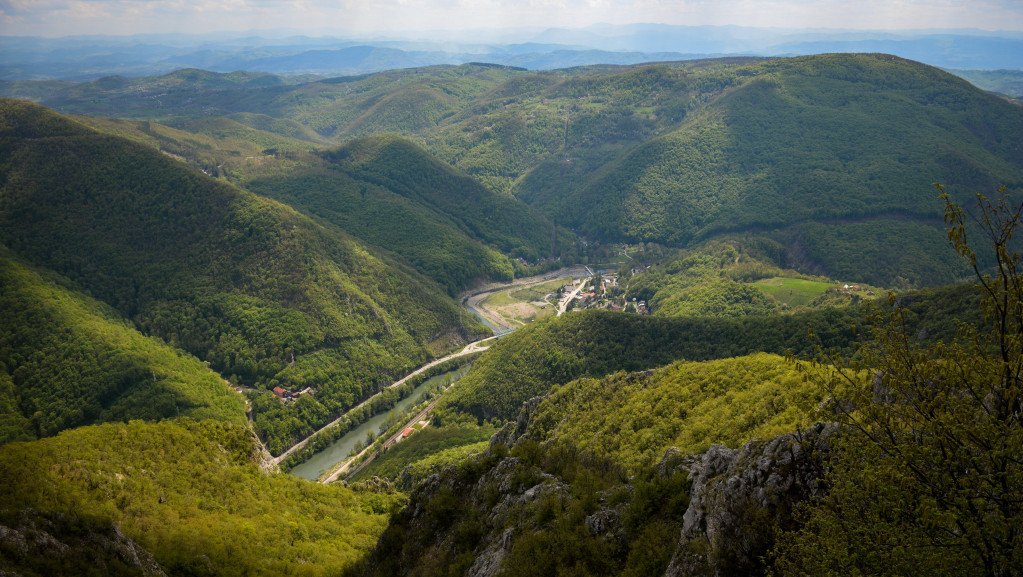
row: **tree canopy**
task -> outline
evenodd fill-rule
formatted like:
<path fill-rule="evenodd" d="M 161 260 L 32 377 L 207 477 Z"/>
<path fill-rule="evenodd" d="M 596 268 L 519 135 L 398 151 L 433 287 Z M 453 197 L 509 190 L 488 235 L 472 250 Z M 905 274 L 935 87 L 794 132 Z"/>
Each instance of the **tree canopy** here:
<path fill-rule="evenodd" d="M 831 365 L 805 364 L 806 373 L 833 402 L 823 407 L 823 418 L 836 418 L 842 427 L 834 443 L 829 495 L 807 509 L 805 528 L 782 538 L 777 562 L 781 574 L 851 575 L 900 574 L 1017 575 L 1023 563 L 1023 424 L 1021 408 L 1023 383 L 1023 258 L 1011 248 L 1023 206 L 1011 204 L 1004 196 L 991 200 L 979 195 L 974 214 L 983 236 L 968 243 L 965 210 L 946 198 L 945 218 L 950 226 L 949 238 L 957 251 L 972 266 L 983 289 L 984 327 L 962 326 L 956 339 L 923 345 L 907 327 L 905 311 L 892 299 L 893 308 L 876 312 L 871 339 L 858 348 L 856 357 L 831 357 Z M 996 265 L 988 271 L 978 266 L 978 251 L 990 248 Z"/>

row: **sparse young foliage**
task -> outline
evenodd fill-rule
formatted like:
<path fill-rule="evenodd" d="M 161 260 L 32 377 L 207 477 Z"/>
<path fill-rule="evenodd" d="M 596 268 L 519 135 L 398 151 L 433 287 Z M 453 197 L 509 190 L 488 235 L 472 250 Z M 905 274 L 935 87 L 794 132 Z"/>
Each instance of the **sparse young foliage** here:
<path fill-rule="evenodd" d="M 1023 432 L 1020 402 L 1023 357 L 1023 284 L 1020 255 L 1012 250 L 1012 240 L 1023 206 L 1013 206 L 1003 193 L 993 201 L 978 194 L 976 227 L 966 228 L 966 211 L 943 195 L 949 238 L 956 251 L 970 262 L 984 292 L 985 327 L 978 329 L 963 325 L 955 342 L 922 345 L 914 333 L 906 329 L 906 313 L 895 296 L 890 298 L 891 310 L 875 313 L 872 340 L 858 350 L 858 360 L 832 359 L 833 367 L 811 363 L 808 373 L 834 400 L 827 408 L 844 428 L 835 445 L 830 496 L 813 508 L 801 533 L 781 539 L 777 570 L 783 574 L 899 574 L 1018 575 L 1023 569 Z M 966 235 L 977 230 L 992 248 L 995 265 L 991 273 L 982 270 Z"/>

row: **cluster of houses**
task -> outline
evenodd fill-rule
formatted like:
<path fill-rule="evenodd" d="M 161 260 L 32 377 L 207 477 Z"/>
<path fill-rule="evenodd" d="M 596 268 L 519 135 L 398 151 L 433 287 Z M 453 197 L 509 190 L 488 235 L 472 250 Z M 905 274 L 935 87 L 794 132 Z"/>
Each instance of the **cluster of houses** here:
<path fill-rule="evenodd" d="M 580 293 L 576 298 L 575 310 L 599 308 L 619 312 L 633 312 L 641 314 L 650 314 L 645 301 L 637 301 L 618 303 L 623 301 L 618 294 L 619 280 L 617 274 L 597 275 L 595 285 L 591 291 Z M 571 291 L 580 281 L 574 280 L 572 284 L 564 287 L 565 292 Z M 644 268 L 637 269 L 642 272 Z"/>
<path fill-rule="evenodd" d="M 310 395 L 315 394 L 315 390 L 311 387 L 307 387 L 299 391 L 291 391 L 278 386 L 279 387 L 274 387 L 272 391 L 274 395 L 286 403 L 294 400 L 303 395 L 309 394 Z"/>
<path fill-rule="evenodd" d="M 644 315 L 649 315 L 650 312 L 647 306 L 647 302 L 644 300 L 636 301 L 634 298 L 632 305 L 634 312 Z"/>
<path fill-rule="evenodd" d="M 828 292 L 838 292 L 844 294 L 850 294 L 856 292 L 864 292 L 865 295 L 870 296 L 875 296 L 875 293 L 871 290 L 865 288 L 858 285 L 843 284 L 842 286 L 829 287 Z"/>
<path fill-rule="evenodd" d="M 651 265 L 638 265 L 632 267 L 631 271 L 632 275 L 640 274 L 651 268 Z"/>

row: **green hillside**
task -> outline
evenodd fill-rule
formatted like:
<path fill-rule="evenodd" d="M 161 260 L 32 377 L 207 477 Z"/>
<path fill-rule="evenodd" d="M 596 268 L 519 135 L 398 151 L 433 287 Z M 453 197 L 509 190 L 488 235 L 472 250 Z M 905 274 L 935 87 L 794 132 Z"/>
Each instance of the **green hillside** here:
<path fill-rule="evenodd" d="M 308 127 L 296 121 L 288 119 L 280 119 L 262 114 L 256 114 L 244 112 L 229 115 L 230 119 L 258 131 L 267 132 L 288 138 L 323 144 L 327 142 L 324 138 Z"/>
<path fill-rule="evenodd" d="M 241 114 L 235 115 L 238 119 L 227 117 L 220 117 L 195 120 L 182 125 L 181 129 L 191 133 L 208 136 L 218 140 L 232 140 L 250 143 L 261 153 L 268 150 L 273 151 L 300 148 L 312 148 L 312 143 L 323 145 L 324 141 L 297 123 L 284 120 L 276 120 L 260 115 Z M 257 128 L 248 124 L 262 127 Z"/>
<path fill-rule="evenodd" d="M 245 186 L 252 191 L 287 203 L 326 220 L 367 243 L 385 248 L 403 257 L 418 270 L 446 287 L 452 295 L 481 279 L 511 280 L 515 267 L 508 255 L 533 262 L 550 255 L 553 224 L 514 198 L 495 193 L 436 159 L 409 141 L 389 135 L 354 140 L 339 148 L 323 151 L 320 163 L 313 161 L 279 174 L 246 180 Z M 563 249 L 573 236 L 562 230 L 560 245 Z"/>
<path fill-rule="evenodd" d="M 477 420 L 492 419 L 500 423 L 514 418 L 525 400 L 546 394 L 552 386 L 585 377 L 598 378 L 619 371 L 637 371 L 659 367 L 678 360 L 703 361 L 760 353 L 812 355 L 815 345 L 849 353 L 860 338 L 858 331 L 866 324 L 866 310 L 862 304 L 800 313 L 736 317 L 675 317 L 645 316 L 597 310 L 577 312 L 533 323 L 501 339 L 486 352 L 438 405 L 447 420 L 459 420 L 458 413 L 472 414 Z M 960 321 L 979 325 L 982 321 L 979 290 L 970 284 L 918 292 L 900 297 L 899 304 L 907 310 L 907 320 L 922 339 L 950 341 L 955 338 Z"/>
<path fill-rule="evenodd" d="M 227 74 L 190 69 L 176 71 L 165 75 L 134 78 L 115 76 L 83 83 L 21 82 L 0 85 L 4 96 L 28 95 L 35 101 L 65 113 L 166 121 L 181 123 L 215 114 L 222 115 L 249 113 L 296 121 L 318 133 L 329 137 L 363 135 L 379 131 L 411 133 L 403 127 L 425 126 L 452 112 L 447 108 L 463 105 L 506 79 L 525 73 L 523 69 L 483 64 L 467 64 L 459 66 L 433 66 L 327 79 L 278 76 L 265 73 L 241 71 Z M 410 104 L 422 105 L 422 113 L 410 108 Z M 240 123 L 251 125 L 247 120 L 234 116 Z"/>
<path fill-rule="evenodd" d="M 452 426 L 448 427 L 427 427 L 417 431 L 380 455 L 352 479 L 357 482 L 378 477 L 394 480 L 403 491 L 411 491 L 419 481 L 434 473 L 439 472 L 448 466 L 458 462 L 473 452 L 482 452 L 495 431 L 493 427 L 469 427 Z"/>
<path fill-rule="evenodd" d="M 948 69 L 949 72 L 968 80 L 982 89 L 1001 94 L 1019 101 L 1023 95 L 1023 71 L 1002 69 L 996 70 L 970 70 Z"/>
<path fill-rule="evenodd" d="M 761 351 L 783 354 L 787 351 L 808 352 L 813 349 L 806 330 L 811 326 L 828 347 L 849 347 L 855 341 L 855 326 L 861 319 L 856 311 L 850 310 L 828 310 L 814 315 L 792 315 L 735 319 L 717 318 L 662 318 L 593 310 L 533 323 L 503 338 L 478 360 L 439 405 L 446 410 L 471 414 L 480 420 L 491 419 L 501 422 L 515 418 L 523 402 L 532 397 L 545 394 L 552 386 L 583 377 L 600 377 L 620 370 L 631 371 L 649 369 L 682 359 L 697 360 L 726 358 Z"/>
<path fill-rule="evenodd" d="M 143 336 L 109 307 L 47 279 L 0 251 L 0 366 L 2 388 L 0 406 L 0 443 L 53 435 L 63 430 L 102 421 L 138 419 L 156 420 L 181 416 L 215 419 L 241 425 L 246 421 L 243 399 L 223 382 L 222 378 L 197 359 L 172 348 L 159 339 Z"/>
<path fill-rule="evenodd" d="M 920 245 L 940 239 L 940 231 L 918 225 L 940 224 L 940 213 L 931 182 L 944 182 L 951 195 L 969 198 L 975 192 L 992 193 L 1005 183 L 1014 189 L 1023 185 L 1023 155 L 1012 145 L 1023 133 L 1023 109 L 982 92 L 962 80 L 932 68 L 883 55 L 828 55 L 770 61 L 732 72 L 739 85 L 690 114 L 679 129 L 654 139 L 602 166 L 592 178 L 575 169 L 544 170 L 522 181 L 514 192 L 560 222 L 571 223 L 588 236 L 685 244 L 726 232 L 792 228 L 789 244 L 802 240 L 808 261 L 824 264 L 826 274 L 838 274 L 825 259 L 828 252 L 853 250 L 861 244 L 842 240 L 846 230 L 864 220 L 909 220 L 901 235 Z M 803 223 L 825 223 L 835 231 L 827 244 L 800 231 Z M 859 251 L 861 272 L 881 260 L 868 236 L 864 250 Z M 943 269 L 939 274 L 913 276 L 919 284 L 936 284 L 956 278 Z M 889 269 L 868 280 L 881 283 L 900 275 Z M 565 191 L 557 196 L 539 193 L 546 189 Z"/>
<path fill-rule="evenodd" d="M 219 117 L 194 120 L 183 124 L 183 129 L 148 121 L 78 116 L 74 120 L 104 133 L 128 139 L 155 149 L 180 160 L 212 176 L 236 182 L 246 176 L 283 171 L 282 165 L 293 164 L 292 157 L 307 158 L 318 145 L 303 138 L 304 134 L 294 134 L 292 121 L 270 119 L 256 115 L 240 114 L 234 116 L 252 124 L 255 128 L 233 118 Z"/>
<path fill-rule="evenodd" d="M 801 407 L 814 401 L 815 392 L 783 358 L 764 354 L 702 363 L 676 363 L 648 373 L 614 375 L 598 380 L 584 379 L 559 387 L 533 407 L 510 447 L 499 444 L 430 479 L 411 495 L 409 505 L 391 519 L 362 575 L 434 575 L 465 574 L 483 558 L 502 575 L 663 575 L 677 548 L 689 504 L 697 498 L 684 455 L 707 449 L 713 442 L 736 448 L 746 441 L 792 430 L 804 419 Z M 758 551 L 772 540 L 769 524 L 763 532 L 743 535 L 742 546 Z M 733 544 L 715 542 L 700 553 L 717 552 Z M 741 519 L 754 528 L 761 519 Z"/>
<path fill-rule="evenodd" d="M 233 381 L 265 388 L 283 384 L 296 387 L 315 386 L 317 395 L 285 408 L 278 403 L 269 415 L 257 417 L 257 427 L 275 453 L 387 382 L 418 366 L 430 354 L 426 345 L 436 340 L 442 348 L 481 329 L 475 325 L 460 325 L 458 309 L 434 283 L 412 271 L 381 258 L 337 230 L 319 225 L 289 208 L 209 178 L 145 146 L 98 133 L 40 107 L 4 100 L 0 109 L 0 176 L 0 241 L 27 262 L 59 272 L 95 298 L 109 304 L 143 330 L 193 354 Z M 332 360 L 326 372 L 321 365 L 324 357 Z"/>
<path fill-rule="evenodd" d="M 452 296 L 480 279 L 509 280 L 521 267 L 512 259 L 521 258 L 534 265 L 551 254 L 553 223 L 510 196 L 495 193 L 412 143 L 392 135 L 358 139 L 336 149 L 318 150 L 312 143 L 253 128 L 226 117 L 196 120 L 182 124 L 183 130 L 151 122 L 80 117 L 81 122 L 106 133 L 128 138 L 179 158 L 213 176 L 222 177 L 258 194 L 276 199 L 310 215 L 320 217 L 363 242 L 396 253 L 423 274 L 443 285 Z M 281 126 L 270 126 L 272 118 L 256 115 L 233 115 L 263 128 L 284 130 L 291 121 L 274 121 Z M 561 229 L 554 256 L 561 256 L 572 249 L 575 235 Z"/>
<path fill-rule="evenodd" d="M 574 440 L 579 450 L 609 459 L 628 470 L 638 470 L 655 465 L 668 447 L 675 447 L 685 455 L 704 452 L 713 444 L 722 444 L 734 448 L 753 438 L 765 439 L 794 430 L 805 418 L 805 408 L 818 404 L 814 389 L 807 385 L 792 365 L 779 356 L 760 353 L 714 361 L 673 363 L 648 374 L 618 374 L 600 379 L 581 379 L 553 389 L 533 415 L 530 437 L 541 443 L 553 439 Z"/>
<path fill-rule="evenodd" d="M 687 316 L 724 317 L 763 316 L 788 312 L 801 312 L 848 305 L 867 299 L 875 299 L 885 291 L 857 283 L 857 291 L 840 290 L 843 284 L 823 277 L 811 277 L 783 267 L 789 263 L 783 245 L 770 239 L 761 237 L 746 237 L 741 239 L 715 240 L 682 252 L 680 256 L 666 259 L 634 274 L 628 263 L 620 271 L 619 283 L 623 288 L 623 302 L 645 301 L 651 314 L 659 316 Z M 965 266 L 956 270 L 964 275 Z"/>
<path fill-rule="evenodd" d="M 335 575 L 351 566 L 374 545 L 390 511 L 401 503 L 401 495 L 353 491 L 343 487 L 320 485 L 284 475 L 265 475 L 253 461 L 253 441 L 244 427 L 209 421 L 185 421 L 148 424 L 137 421 L 78 428 L 48 439 L 0 446 L 0 481 L 9 489 L 0 496 L 0 508 L 5 515 L 28 510 L 80 520 L 55 528 L 40 524 L 31 535 L 42 538 L 47 528 L 58 536 L 94 541 L 87 556 L 72 564 L 66 575 L 87 575 L 105 555 L 115 559 L 119 552 L 106 549 L 94 536 L 93 526 L 112 523 L 152 557 L 168 575 Z M 23 574 L 55 575 L 62 549 L 51 541 L 52 552 L 43 559 L 21 559 L 17 545 L 5 540 L 0 551 L 0 570 Z M 34 566 L 39 573 L 24 571 Z M 45 558 L 54 561 L 48 568 Z"/>
<path fill-rule="evenodd" d="M 289 86 L 303 81 L 301 77 L 291 78 L 258 72 L 239 71 L 225 74 L 195 69 L 184 69 L 155 77 L 133 78 L 122 76 L 109 76 L 94 81 L 62 86 L 59 90 L 34 99 L 64 113 L 122 117 L 155 120 L 170 116 L 195 118 L 207 115 L 211 109 L 226 110 L 230 107 L 257 102 L 265 98 L 264 93 L 278 94 L 289 90 Z M 26 87 L 21 87 L 20 92 L 26 92 Z"/>

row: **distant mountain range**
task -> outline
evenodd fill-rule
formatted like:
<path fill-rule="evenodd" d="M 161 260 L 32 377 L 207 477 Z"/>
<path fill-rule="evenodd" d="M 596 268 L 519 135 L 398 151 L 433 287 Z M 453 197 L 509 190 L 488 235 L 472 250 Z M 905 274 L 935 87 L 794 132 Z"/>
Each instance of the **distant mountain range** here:
<path fill-rule="evenodd" d="M 0 80 L 49 79 L 86 80 L 114 74 L 133 76 L 167 73 L 182 68 L 198 68 L 221 72 L 249 70 L 288 75 L 348 75 L 440 64 L 482 62 L 542 70 L 597 64 L 624 64 L 732 55 L 785 56 L 837 52 L 884 52 L 946 68 L 991 70 L 1000 69 L 1023 69 L 1023 34 L 1012 32 L 995 33 L 976 30 L 898 31 L 794 31 L 727 26 L 599 25 L 578 29 L 521 30 L 490 34 L 491 41 L 479 42 L 483 34 L 464 33 L 458 37 L 421 40 L 287 37 L 230 35 L 90 36 L 60 38 L 0 37 Z"/>
<path fill-rule="evenodd" d="M 1019 367 L 1018 323 L 992 333 L 1004 346 L 968 330 L 984 316 L 980 291 L 966 285 L 868 302 L 881 320 L 866 324 L 858 302 L 872 293 L 839 289 L 837 278 L 897 289 L 939 285 L 971 276 L 949 243 L 935 181 L 965 206 L 979 194 L 1023 193 L 1023 106 L 941 70 L 889 54 L 834 54 L 791 57 L 736 56 L 629 65 L 601 64 L 542 71 L 488 63 L 438 64 L 332 78 L 189 68 L 138 78 L 126 74 L 204 54 L 210 63 L 238 57 L 258 40 L 155 37 L 147 47 L 128 39 L 2 39 L 0 59 L 26 70 L 74 70 L 82 79 L 121 60 L 125 70 L 88 81 L 0 80 L 0 121 L 0 485 L 0 573 L 26 575 L 168 575 L 395 574 L 608 575 L 765 574 L 782 531 L 844 529 L 869 563 L 885 563 L 869 534 L 912 554 L 896 574 L 986 574 L 958 528 L 983 525 L 1000 539 L 1020 525 L 1018 507 L 1000 508 L 975 496 L 1019 503 L 1020 466 L 995 470 L 977 491 L 973 473 L 1023 447 L 1011 387 L 971 388 L 1004 361 L 987 353 L 1011 349 L 1011 367 Z M 572 262 L 621 273 L 598 290 L 651 315 L 594 310 L 538 319 L 483 352 L 458 387 L 430 390 L 432 434 L 421 430 L 384 458 L 427 454 L 416 475 L 426 480 L 406 498 L 380 479 L 328 487 L 262 471 L 257 467 L 344 414 L 309 446 L 334 440 L 370 415 L 388 412 L 400 386 L 357 409 L 359 403 L 424 363 L 489 333 L 455 298 L 483 282 L 536 275 Z M 923 482 L 917 492 L 889 474 L 909 468 L 878 453 L 858 452 L 858 436 L 830 446 L 837 458 L 790 475 L 794 454 L 814 455 L 799 424 L 841 415 L 874 411 L 916 452 L 929 479 L 966 479 L 955 491 Z M 266 66 L 329 65 L 340 51 L 355 65 L 396 65 L 406 53 L 443 54 L 437 47 L 286 39 L 250 52 Z M 647 38 L 636 54 L 661 54 L 671 29 L 596 27 L 583 31 L 541 33 L 500 53 L 509 59 L 559 53 L 583 63 L 593 38 L 605 38 L 607 51 Z M 804 524 L 802 489 L 822 481 L 847 492 L 837 504 L 864 504 L 848 521 Z M 887 407 L 944 419 L 976 437 L 948 452 L 919 441 L 947 438 L 941 428 L 902 429 Z M 555 294 L 564 280 L 506 289 L 510 308 Z M 813 284 L 791 308 L 752 281 Z M 983 522 L 964 522 L 926 500 L 955 493 Z M 826 365 L 794 365 L 782 353 L 846 366 L 848 383 L 838 386 Z M 969 220 L 963 228 L 983 272 L 985 240 Z M 972 81 L 1011 88 L 1018 75 L 990 70 Z M 959 539 L 950 546 L 923 540 L 932 526 Z M 1019 564 L 1014 540 L 1006 539 L 1005 573 Z M 379 438 L 405 430 L 395 409 Z M 432 436 L 463 437 L 472 444 L 425 443 Z M 977 45 L 1020 41 L 975 33 Z M 474 444 L 505 422 L 487 449 Z M 874 513 L 891 504 L 899 524 Z M 749 44 L 747 30 L 721 29 Z M 879 344 L 853 349 L 874 333 Z"/>

